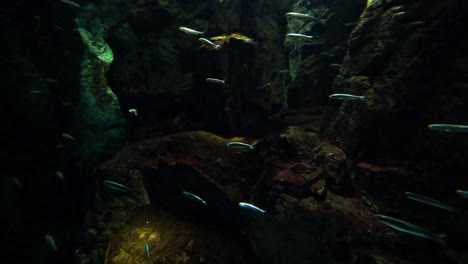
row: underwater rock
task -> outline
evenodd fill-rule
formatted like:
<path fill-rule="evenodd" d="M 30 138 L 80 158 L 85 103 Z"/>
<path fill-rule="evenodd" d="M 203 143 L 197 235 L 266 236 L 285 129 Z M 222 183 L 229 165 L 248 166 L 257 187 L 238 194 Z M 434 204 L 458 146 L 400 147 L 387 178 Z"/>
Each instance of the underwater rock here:
<path fill-rule="evenodd" d="M 111 153 L 117 150 L 123 143 L 125 123 L 118 99 L 111 88 L 107 85 L 106 73 L 114 58 L 113 53 L 105 40 L 109 27 L 118 19 L 116 15 L 111 16 L 106 14 L 118 14 L 123 7 L 111 3 L 103 2 L 98 5 L 91 3 L 87 4 L 76 20 L 79 32 L 86 49 L 84 53 L 81 65 L 81 73 L 79 101 L 79 110 L 76 115 L 79 120 L 74 129 L 80 140 L 80 142 L 77 156 L 88 166 L 93 166 Z"/>
<path fill-rule="evenodd" d="M 167 212 L 161 211 L 156 211 L 152 208 L 147 207 L 136 210 L 130 215 L 128 220 L 122 228 L 113 235 L 106 253 L 106 259 L 105 263 L 111 264 L 128 263 L 185 263 L 190 264 L 205 263 L 258 263 L 250 251 L 243 245 L 243 241 L 230 230 L 219 230 L 213 227 L 195 224 L 188 219 L 181 218 Z M 145 253 L 145 244 L 149 245 L 148 246 L 149 255 Z"/>

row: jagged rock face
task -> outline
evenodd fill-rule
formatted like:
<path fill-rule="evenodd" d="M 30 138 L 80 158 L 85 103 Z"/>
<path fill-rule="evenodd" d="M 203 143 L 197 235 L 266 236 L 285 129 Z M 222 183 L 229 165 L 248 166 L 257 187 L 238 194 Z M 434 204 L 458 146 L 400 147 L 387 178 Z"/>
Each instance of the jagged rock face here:
<path fill-rule="evenodd" d="M 283 68 L 285 63 L 279 44 L 283 25 L 271 17 L 285 14 L 277 8 L 285 6 L 278 1 L 267 1 L 263 4 L 238 1 L 202 1 L 160 1 L 159 4 L 135 7 L 109 31 L 108 41 L 115 54 L 115 60 L 108 75 L 109 83 L 119 97 L 123 109 L 137 108 L 139 112 L 137 125 L 160 125 L 169 121 L 169 130 L 201 127 L 219 131 L 258 126 L 259 121 L 266 122 L 268 115 L 280 109 L 272 106 L 282 103 L 283 91 L 274 85 L 265 91 L 254 89 L 272 81 L 272 74 Z M 204 38 L 238 32 L 254 39 L 255 45 L 233 39 L 219 51 L 202 48 L 197 36 L 188 35 L 178 30 L 182 26 L 205 31 Z M 206 78 L 214 78 L 226 80 L 226 86 L 206 82 Z"/>
<path fill-rule="evenodd" d="M 324 22 L 311 21 L 306 19 L 289 19 L 287 32 L 299 32 L 313 37 L 313 40 L 305 41 L 307 40 L 300 41 L 288 39 L 285 40 L 285 45 L 289 51 L 289 69 L 292 80 L 288 88 L 289 93 L 288 100 L 290 108 L 295 108 L 302 107 L 307 104 L 322 105 L 328 102 L 328 95 L 330 87 L 339 71 L 343 59 L 345 55 L 348 39 L 354 24 L 356 23 L 364 8 L 365 1 L 355 1 L 337 0 L 333 1 L 297 1 L 297 3 L 291 6 L 291 11 L 310 14 Z"/>
<path fill-rule="evenodd" d="M 349 41 L 349 48 L 341 70 L 333 86 L 333 93 L 349 93 L 367 96 L 366 102 L 334 102 L 323 123 L 322 130 L 325 135 L 337 142 L 353 157 L 362 154 L 370 157 L 395 156 L 405 159 L 432 163 L 431 167 L 437 171 L 453 172 L 466 170 L 464 150 L 468 147 L 468 141 L 456 135 L 447 135 L 430 131 L 426 126 L 432 123 L 467 123 L 466 113 L 468 109 L 468 105 L 463 103 L 468 97 L 464 89 L 468 80 L 466 63 L 468 56 L 465 46 L 468 42 L 464 29 L 464 19 L 468 13 L 467 7 L 459 5 L 457 1 L 415 1 L 405 4 L 401 1 L 374 1 L 370 7 L 365 10 Z"/>

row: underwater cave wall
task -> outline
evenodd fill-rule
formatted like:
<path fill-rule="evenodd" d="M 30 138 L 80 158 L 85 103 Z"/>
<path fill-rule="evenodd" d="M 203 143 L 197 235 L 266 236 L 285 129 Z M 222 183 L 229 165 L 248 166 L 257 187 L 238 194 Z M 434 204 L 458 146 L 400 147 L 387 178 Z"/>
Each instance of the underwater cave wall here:
<path fill-rule="evenodd" d="M 120 107 L 118 99 L 108 85 L 105 75 L 114 58 L 113 51 L 108 45 L 105 40 L 109 26 L 113 24 L 125 5 L 114 3 L 117 1 L 103 1 L 99 5 L 90 3 L 83 8 L 76 20 L 78 31 L 86 48 L 83 57 L 81 65 L 81 74 L 79 100 L 79 110 L 76 114 L 75 130 L 80 140 L 79 150 L 77 151 L 79 159 L 89 168 L 114 152 L 123 144 L 125 123 Z"/>
<path fill-rule="evenodd" d="M 333 93 L 349 93 L 367 96 L 364 102 L 333 102 L 326 115 L 321 128 L 324 135 L 336 142 L 355 158 L 366 158 L 393 157 L 410 164 L 414 162 L 423 162 L 433 168 L 433 172 L 441 172 L 456 178 L 460 171 L 466 171 L 466 151 L 468 144 L 466 137 L 454 134 L 438 133 L 427 128 L 429 124 L 440 123 L 467 124 L 468 98 L 468 54 L 467 49 L 468 39 L 464 22 L 468 14 L 468 7 L 460 1 L 382 1 L 376 0 L 365 10 L 350 38 L 347 53 L 340 72 L 333 85 Z"/>
<path fill-rule="evenodd" d="M 289 1 L 161 1 L 157 3 L 135 6 L 129 9 L 126 15 L 111 28 L 108 40 L 116 55 L 108 75 L 109 84 L 114 88 L 125 112 L 132 108 L 138 109 L 138 117 L 127 115 L 130 124 L 129 129 L 141 127 L 157 127 L 163 131 L 172 131 L 194 129 L 203 129 L 220 132 L 247 130 L 269 121 L 267 117 L 281 110 L 284 94 L 281 86 L 275 84 L 274 74 L 286 66 L 286 61 L 281 49 L 281 42 L 284 25 L 284 12 L 288 10 Z M 206 32 L 202 37 L 208 38 L 225 34 L 240 33 L 255 40 L 254 44 L 232 39 L 219 51 L 204 49 L 198 40 L 199 36 L 188 35 L 178 30 L 181 25 Z M 226 87 L 207 82 L 205 78 L 218 78 L 226 81 Z M 271 82 L 272 86 L 265 90 L 255 89 Z"/>

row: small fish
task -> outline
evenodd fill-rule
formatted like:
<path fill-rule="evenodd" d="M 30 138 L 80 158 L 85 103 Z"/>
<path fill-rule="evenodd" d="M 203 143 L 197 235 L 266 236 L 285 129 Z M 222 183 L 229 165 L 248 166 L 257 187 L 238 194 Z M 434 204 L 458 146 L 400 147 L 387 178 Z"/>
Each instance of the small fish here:
<path fill-rule="evenodd" d="M 54 238 L 51 236 L 53 235 L 47 234 L 45 235 L 45 239 L 48 245 L 55 251 L 57 251 L 57 249 Z"/>
<path fill-rule="evenodd" d="M 404 233 L 409 234 L 427 239 L 435 241 L 442 245 L 445 245 L 444 237 L 445 239 L 445 234 L 435 234 L 428 230 L 413 224 L 388 216 L 378 214 L 374 215 L 384 224 L 399 231 Z"/>
<path fill-rule="evenodd" d="M 66 133 L 63 133 L 61 134 L 63 139 L 71 141 L 73 141 L 76 139 L 70 135 Z"/>
<path fill-rule="evenodd" d="M 290 18 L 294 18 L 307 19 L 312 20 L 312 21 L 324 24 L 326 23 L 326 20 L 318 18 L 314 16 L 307 14 L 295 12 L 288 12 L 287 14 L 286 12 L 286 17 Z"/>
<path fill-rule="evenodd" d="M 137 109 L 129 109 L 129 113 L 134 114 L 132 115 L 137 116 L 138 112 L 137 114 Z"/>
<path fill-rule="evenodd" d="M 187 34 L 192 35 L 202 35 L 205 33 L 200 31 L 199 31 L 192 29 L 191 29 L 187 27 L 179 27 L 179 30 Z"/>
<path fill-rule="evenodd" d="M 65 31 L 63 28 L 55 24 L 54 23 L 54 27 L 59 30 L 61 31 Z"/>
<path fill-rule="evenodd" d="M 64 176 L 62 172 L 58 171 L 57 170 L 55 174 L 59 179 L 64 180 Z"/>
<path fill-rule="evenodd" d="M 286 69 L 278 71 L 279 74 L 285 74 L 290 72 L 290 70 L 289 69 Z"/>
<path fill-rule="evenodd" d="M 225 81 L 223 80 L 218 79 L 214 78 L 207 78 L 206 81 L 209 82 L 214 83 L 221 84 L 225 85 Z"/>
<path fill-rule="evenodd" d="M 184 191 L 183 194 L 186 197 L 194 201 L 196 201 L 204 204 L 205 205 L 206 205 L 206 201 L 205 201 L 196 195 L 192 193 Z"/>
<path fill-rule="evenodd" d="M 112 181 L 108 180 L 104 180 L 106 181 L 103 181 L 104 186 L 105 186 L 113 190 L 117 190 L 117 191 L 129 193 L 133 192 L 133 190 L 132 189 L 125 186 L 119 183 Z"/>
<path fill-rule="evenodd" d="M 271 83 L 267 83 L 263 85 L 256 88 L 256 90 L 262 90 L 266 88 L 271 87 Z"/>
<path fill-rule="evenodd" d="M 468 191 L 460 190 L 456 190 L 456 194 L 461 197 L 467 199 L 468 199 Z"/>
<path fill-rule="evenodd" d="M 315 37 L 311 36 L 298 33 L 289 33 L 285 36 L 287 37 L 300 38 L 308 39 L 312 39 Z"/>
<path fill-rule="evenodd" d="M 80 5 L 73 1 L 69 0 L 60 0 L 61 2 L 74 7 L 80 8 Z"/>
<path fill-rule="evenodd" d="M 245 143 L 239 142 L 228 142 L 226 145 L 231 148 L 247 148 L 253 150 L 255 149 L 253 145 Z"/>
<path fill-rule="evenodd" d="M 56 145 L 56 148 L 57 150 L 65 148 L 71 145 L 69 144 L 58 144 L 60 145 Z"/>
<path fill-rule="evenodd" d="M 211 49 L 220 50 L 221 48 L 221 46 L 216 44 L 205 38 L 199 38 L 199 41 L 203 44 L 201 45 L 206 46 Z"/>
<path fill-rule="evenodd" d="M 410 192 L 406 192 L 406 197 L 409 199 L 419 202 L 436 207 L 442 209 L 447 210 L 453 212 L 457 212 L 457 210 L 447 204 L 429 197 Z"/>
<path fill-rule="evenodd" d="M 151 261 L 150 254 L 149 245 L 146 243 L 145 244 L 145 249 L 146 255 L 149 261 L 150 259 Z"/>
<path fill-rule="evenodd" d="M 357 99 L 361 100 L 365 100 L 367 98 L 364 96 L 359 96 L 348 94 L 331 94 L 329 97 L 329 98 L 339 100 L 357 100 Z"/>
<path fill-rule="evenodd" d="M 15 185 L 20 189 L 24 188 L 23 187 L 23 184 L 22 183 L 18 178 L 14 177 L 13 176 L 12 180 Z"/>
<path fill-rule="evenodd" d="M 29 94 L 42 94 L 42 91 L 34 90 L 30 91 L 29 90 Z"/>
<path fill-rule="evenodd" d="M 350 22 L 352 23 L 347 23 L 346 22 L 345 27 L 353 27 L 357 25 L 359 23 L 355 22 Z"/>
<path fill-rule="evenodd" d="M 263 210 L 253 205 L 248 203 L 240 202 L 239 205 L 241 208 L 254 211 L 262 213 L 265 213 L 265 210 Z"/>
<path fill-rule="evenodd" d="M 433 130 L 445 132 L 458 133 L 464 133 L 468 132 L 468 126 L 464 125 L 448 124 L 431 124 L 427 127 Z"/>
<path fill-rule="evenodd" d="M 329 64 L 329 67 L 337 69 L 340 69 L 341 68 L 341 64 L 331 63 L 333 64 Z"/>

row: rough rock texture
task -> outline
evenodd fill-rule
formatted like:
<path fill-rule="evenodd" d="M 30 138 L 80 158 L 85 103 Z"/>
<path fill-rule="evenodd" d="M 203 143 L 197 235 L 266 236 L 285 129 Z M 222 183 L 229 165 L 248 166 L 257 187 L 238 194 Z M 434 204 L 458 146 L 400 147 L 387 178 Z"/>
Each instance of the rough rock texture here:
<path fill-rule="evenodd" d="M 364 3 L 341 0 L 326 3 L 311 1 L 245 1 L 234 0 L 225 2 L 215 1 L 164 1 L 140 4 L 131 7 L 109 31 L 108 41 L 116 55 L 107 78 L 120 100 L 125 113 L 132 108 L 139 109 L 139 117 L 127 114 L 132 128 L 157 126 L 160 130 L 172 132 L 182 129 L 206 129 L 211 131 L 250 134 L 267 131 L 287 114 L 286 124 L 314 123 L 315 131 L 317 126 L 316 115 L 310 113 L 310 103 L 323 102 L 343 58 L 348 37 L 352 28 L 348 24 L 355 21 L 361 13 Z M 251 44 L 233 39 L 219 51 L 209 50 L 200 47 L 199 36 L 186 35 L 178 30 L 181 25 L 206 32 L 202 37 L 208 37 L 238 32 L 252 38 L 256 42 Z M 286 20 L 285 13 L 292 11 L 310 13 L 327 23 L 306 22 L 296 19 Z M 289 31 L 315 35 L 314 42 L 292 42 L 284 37 Z M 226 87 L 206 82 L 206 77 L 226 80 Z M 300 113 L 287 112 L 290 107 Z"/>
<path fill-rule="evenodd" d="M 349 48 L 339 75 L 334 83 L 333 92 L 360 94 L 367 96 L 366 102 L 334 102 L 322 126 L 323 133 L 335 141 L 354 157 L 364 154 L 381 157 L 398 155 L 409 160 L 432 163 L 434 169 L 450 173 L 466 169 L 462 150 L 467 147 L 468 142 L 457 135 L 448 135 L 428 130 L 427 124 L 438 123 L 467 123 L 465 112 L 468 106 L 462 102 L 467 95 L 463 91 L 463 86 L 466 81 L 466 67 L 463 62 L 468 56 L 464 47 L 468 41 L 464 32 L 463 19 L 468 12 L 466 6 L 460 7 L 457 1 L 416 1 L 409 3 L 398 1 L 374 1 L 372 5 L 365 10 L 349 41 Z"/>
<path fill-rule="evenodd" d="M 388 236 L 389 229 L 378 223 L 373 215 L 375 209 L 371 208 L 368 200 L 355 196 L 355 188 L 348 182 L 342 182 L 341 172 L 350 170 L 345 154 L 339 148 L 319 140 L 317 135 L 292 126 L 282 133 L 260 140 L 256 145 L 256 150 L 230 149 L 225 144 L 229 140 L 204 132 L 181 133 L 134 143 L 126 147 L 112 159 L 102 164 L 96 171 L 97 179 L 117 181 L 135 190 L 135 194 L 119 194 L 101 187 L 97 210 L 88 215 L 87 225 L 98 241 L 94 245 L 80 250 L 78 256 L 84 260 L 96 255 L 103 257 L 110 242 L 107 258 L 108 263 L 124 263 L 126 259 L 144 259 L 144 240 L 149 241 L 151 231 L 167 225 L 164 238 L 178 237 L 175 247 L 180 249 L 165 249 L 163 239 L 160 246 L 150 243 L 151 255 L 162 260 L 173 260 L 184 256 L 188 264 L 202 256 L 205 260 L 216 259 L 217 252 L 207 252 L 201 248 L 186 251 L 186 244 L 193 240 L 195 245 L 204 243 L 206 234 L 213 232 L 214 239 L 221 233 L 233 234 L 233 246 L 238 248 L 247 247 L 238 257 L 251 261 L 249 250 L 263 263 L 310 263 L 311 259 L 316 263 L 350 263 L 353 259 L 359 263 L 413 263 L 415 256 L 429 263 L 448 258 L 444 250 L 424 241 L 417 240 L 419 253 L 411 254 L 405 250 L 396 250 L 405 243 L 400 234 Z M 242 210 L 235 205 L 240 201 L 253 203 L 268 212 L 264 215 Z M 182 195 L 182 191 L 190 191 L 206 200 L 206 206 L 188 199 Z M 188 232 L 179 233 L 169 222 L 168 218 L 177 221 L 188 221 L 194 224 L 182 223 L 180 227 Z M 420 254 L 429 248 L 440 256 L 433 261 Z M 137 234 L 142 227 L 148 233 L 137 238 Z M 219 263 L 237 263 L 222 257 Z M 194 240 L 194 232 L 204 234 Z M 135 208 L 152 204 L 144 210 Z M 223 254 L 233 254 L 230 248 Z M 151 219 L 147 225 L 144 219 Z"/>
<path fill-rule="evenodd" d="M 216 1 L 161 1 L 157 3 L 135 6 L 112 28 L 108 37 L 110 45 L 115 52 L 115 60 L 108 75 L 111 86 L 115 88 L 124 110 L 136 107 L 139 111 L 138 119 L 128 115 L 136 125 L 156 125 L 167 131 L 190 128 L 205 128 L 210 130 L 219 131 L 253 128 L 260 122 L 268 122 L 267 117 L 279 111 L 284 100 L 283 90 L 275 84 L 264 90 L 255 90 L 267 83 L 275 83 L 271 76 L 279 70 L 285 67 L 285 60 L 281 53 L 280 41 L 282 24 L 272 17 L 284 16 L 281 1 L 257 1 L 250 3 L 246 1 L 230 1 L 223 3 Z M 202 48 L 197 36 L 187 35 L 178 30 L 181 25 L 203 31 L 205 38 L 237 32 L 254 39 L 255 43 L 251 44 L 236 40 L 232 40 L 219 51 Z M 206 78 L 216 78 L 225 80 L 228 85 L 222 86 L 206 82 Z"/>
<path fill-rule="evenodd" d="M 81 88 L 78 96 L 79 100 L 79 110 L 76 117 L 79 121 L 75 122 L 75 126 L 74 130 L 80 141 L 78 156 L 80 160 L 89 166 L 94 164 L 118 149 L 123 143 L 125 123 L 120 107 L 118 99 L 112 90 L 108 85 L 105 75 L 114 58 L 112 50 L 105 41 L 108 29 L 110 25 L 114 24 L 117 16 L 125 6 L 120 6 L 116 5 L 110 1 L 105 1 L 98 4 L 89 3 L 84 7 L 76 21 L 81 38 L 86 48 L 81 65 Z"/>

